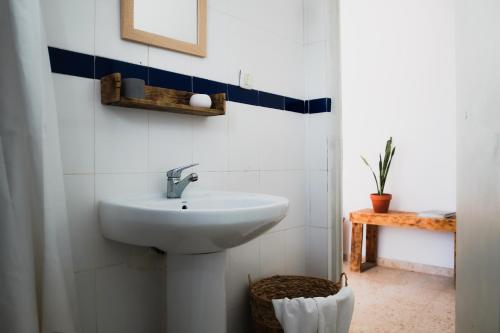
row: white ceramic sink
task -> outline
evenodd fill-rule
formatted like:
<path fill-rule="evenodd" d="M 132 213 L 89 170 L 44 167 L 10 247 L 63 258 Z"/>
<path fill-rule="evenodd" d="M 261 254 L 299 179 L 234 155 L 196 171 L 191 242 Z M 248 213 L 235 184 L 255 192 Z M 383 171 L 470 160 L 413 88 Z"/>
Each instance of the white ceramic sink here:
<path fill-rule="evenodd" d="M 185 193 L 182 199 L 167 199 L 164 194 L 148 195 L 104 200 L 99 203 L 99 214 L 102 232 L 105 237 L 117 241 L 142 246 L 155 247 L 166 251 L 167 333 L 196 333 L 203 332 L 226 333 L 226 293 L 225 277 L 226 249 L 240 245 L 260 235 L 278 223 L 285 217 L 288 207 L 288 199 L 271 195 L 231 192 L 206 191 Z"/>
<path fill-rule="evenodd" d="M 216 252 L 240 245 L 258 236 L 278 223 L 285 217 L 288 207 L 288 202 L 286 198 L 262 194 L 207 191 L 187 193 L 180 199 L 168 199 L 162 194 L 130 197 L 126 198 L 100 201 L 99 212 L 102 232 L 105 237 L 117 241 L 135 245 L 155 247 L 170 253 L 185 254 L 196 254 Z"/>

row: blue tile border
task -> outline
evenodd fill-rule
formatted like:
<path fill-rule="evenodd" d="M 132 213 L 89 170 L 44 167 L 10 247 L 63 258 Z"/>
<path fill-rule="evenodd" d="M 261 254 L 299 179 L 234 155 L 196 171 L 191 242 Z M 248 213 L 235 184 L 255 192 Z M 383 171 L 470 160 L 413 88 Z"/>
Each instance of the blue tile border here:
<path fill-rule="evenodd" d="M 62 74 L 94 79 L 99 79 L 103 76 L 116 72 L 120 72 L 124 78 L 130 77 L 143 79 L 150 85 L 173 89 L 207 94 L 226 93 L 227 99 L 229 101 L 305 114 L 313 114 L 327 112 L 331 112 L 332 98 L 321 98 L 309 100 L 303 100 L 256 90 L 247 90 L 235 85 L 177 73 L 126 62 L 113 59 L 66 50 L 49 46 L 48 49 L 52 72 Z"/>
<path fill-rule="evenodd" d="M 56 73 L 69 75 L 87 78 L 94 78 L 94 56 L 76 52 L 61 49 L 57 48 L 49 47 L 48 50 L 51 66 L 52 72 Z"/>
<path fill-rule="evenodd" d="M 327 101 L 326 112 L 331 112 L 332 110 L 332 99 L 330 98 L 326 98 Z"/>
<path fill-rule="evenodd" d="M 308 113 L 313 114 L 325 112 L 330 112 L 331 110 L 331 99 L 329 98 L 321 98 L 319 99 L 315 99 L 307 101 L 308 109 Z"/>
<path fill-rule="evenodd" d="M 196 77 L 193 77 L 193 92 L 196 93 L 206 94 L 225 93 L 226 93 L 227 96 L 228 90 L 228 85 L 224 83 Z"/>
<path fill-rule="evenodd" d="M 179 90 L 193 92 L 193 81 L 191 76 L 189 76 L 172 72 L 158 69 L 154 68 L 148 68 L 148 74 L 149 72 L 148 79 L 149 85 L 159 87 Z"/>
<path fill-rule="evenodd" d="M 137 78 L 142 79 L 146 82 L 148 82 L 148 67 L 140 65 L 125 62 L 102 57 L 96 56 L 95 59 L 95 78 L 100 79 L 104 76 L 117 72 L 121 72 L 122 78 Z"/>
<path fill-rule="evenodd" d="M 259 106 L 277 109 L 284 110 L 285 106 L 285 97 L 283 96 L 265 92 L 261 91 L 258 92 L 259 98 Z"/>
<path fill-rule="evenodd" d="M 232 85 L 228 85 L 228 95 L 227 97 L 228 101 L 242 103 L 251 105 L 258 106 L 259 100 L 259 95 L 257 90 L 251 90 L 242 88 L 238 86 Z"/>
<path fill-rule="evenodd" d="M 307 111 L 305 107 L 306 101 L 298 99 L 287 97 L 285 97 L 285 110 L 300 113 L 308 113 L 305 111 Z"/>

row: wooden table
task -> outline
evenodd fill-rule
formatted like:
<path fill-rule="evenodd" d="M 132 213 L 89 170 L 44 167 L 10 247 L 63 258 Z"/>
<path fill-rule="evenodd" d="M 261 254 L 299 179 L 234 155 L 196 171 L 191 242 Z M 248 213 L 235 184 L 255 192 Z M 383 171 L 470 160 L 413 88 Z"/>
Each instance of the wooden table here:
<path fill-rule="evenodd" d="M 427 218 L 418 217 L 416 213 L 412 212 L 392 211 L 384 214 L 380 213 L 374 213 L 372 209 L 364 209 L 350 213 L 350 220 L 352 224 L 351 251 L 351 259 L 350 266 L 352 271 L 357 272 L 362 272 L 372 267 L 376 266 L 378 239 L 378 226 L 410 228 L 442 232 L 450 232 L 454 233 L 455 243 L 455 273 L 456 271 L 456 218 L 447 219 Z M 362 263 L 363 226 L 366 223 L 366 262 Z"/>

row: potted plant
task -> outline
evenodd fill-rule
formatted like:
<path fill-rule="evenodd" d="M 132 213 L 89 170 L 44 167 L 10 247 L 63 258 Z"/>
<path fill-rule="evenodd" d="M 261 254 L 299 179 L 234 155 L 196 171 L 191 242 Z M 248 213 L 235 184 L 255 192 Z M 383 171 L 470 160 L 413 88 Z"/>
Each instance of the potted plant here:
<path fill-rule="evenodd" d="M 393 147 L 392 142 L 392 136 L 386 143 L 384 160 L 379 153 L 379 176 L 378 180 L 374 171 L 366 159 L 362 155 L 361 157 L 364 162 L 370 169 L 376 182 L 377 192 L 370 195 L 374 212 L 379 213 L 387 213 L 389 208 L 390 202 L 392 198 L 392 195 L 384 192 L 387 177 L 395 151 L 395 147 Z"/>

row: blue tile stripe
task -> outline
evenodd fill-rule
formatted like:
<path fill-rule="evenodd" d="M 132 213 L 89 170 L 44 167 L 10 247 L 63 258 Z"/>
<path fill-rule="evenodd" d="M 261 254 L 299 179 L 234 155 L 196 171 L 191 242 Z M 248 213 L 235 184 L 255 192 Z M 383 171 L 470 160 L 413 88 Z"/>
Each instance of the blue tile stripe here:
<path fill-rule="evenodd" d="M 148 67 L 140 65 L 134 64 L 102 57 L 96 56 L 95 59 L 95 78 L 100 79 L 105 76 L 116 72 L 120 72 L 123 78 L 137 78 L 142 79 L 146 82 L 148 82 Z"/>
<path fill-rule="evenodd" d="M 52 72 L 56 73 L 88 78 L 98 79 L 111 73 L 120 72 L 124 78 L 140 78 L 144 80 L 150 85 L 167 88 L 206 94 L 225 93 L 229 101 L 305 114 L 313 114 L 327 112 L 331 112 L 331 106 L 332 102 L 330 98 L 322 98 L 310 100 L 303 100 L 256 90 L 248 90 L 235 85 L 210 80 L 126 62 L 52 47 L 48 47 L 48 49 Z"/>
<path fill-rule="evenodd" d="M 284 110 L 285 106 L 285 97 L 283 96 L 278 95 L 261 91 L 258 92 L 259 100 L 259 106 L 277 109 Z"/>
<path fill-rule="evenodd" d="M 176 73 L 162 70 L 154 68 L 149 68 L 148 84 L 152 86 L 179 90 L 193 92 L 193 81 L 191 76 Z"/>
<path fill-rule="evenodd" d="M 214 81 L 206 79 L 195 77 L 193 77 L 193 92 L 196 93 L 207 94 L 224 93 L 228 94 L 228 86 L 227 84 Z"/>
<path fill-rule="evenodd" d="M 315 99 L 307 101 L 308 109 L 308 113 L 313 114 L 325 112 L 330 112 L 331 108 L 331 99 L 329 98 L 321 98 L 319 99 Z"/>
<path fill-rule="evenodd" d="M 65 74 L 75 76 L 87 78 L 94 78 L 94 56 L 89 55 L 81 53 L 70 51 L 65 50 L 57 48 L 49 47 L 48 49 L 52 72 L 61 74 Z"/>
<path fill-rule="evenodd" d="M 247 104 L 251 105 L 258 106 L 259 102 L 259 96 L 257 90 L 251 90 L 242 88 L 238 86 L 228 84 L 228 94 L 227 99 L 230 101 Z"/>
<path fill-rule="evenodd" d="M 305 111 L 307 111 L 305 107 L 306 101 L 298 99 L 287 97 L 285 97 L 285 110 L 300 113 L 308 113 Z"/>

